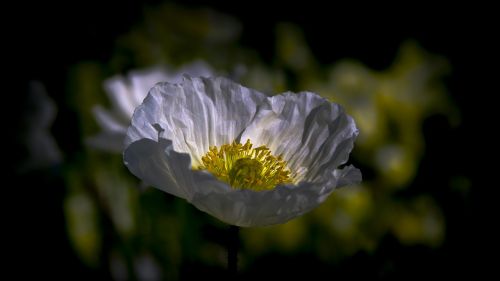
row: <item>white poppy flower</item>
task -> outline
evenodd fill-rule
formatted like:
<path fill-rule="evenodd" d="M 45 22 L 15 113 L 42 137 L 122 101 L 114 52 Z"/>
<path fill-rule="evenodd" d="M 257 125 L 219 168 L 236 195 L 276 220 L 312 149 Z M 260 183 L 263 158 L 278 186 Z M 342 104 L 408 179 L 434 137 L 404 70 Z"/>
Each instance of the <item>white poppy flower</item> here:
<path fill-rule="evenodd" d="M 314 208 L 326 199 L 335 188 L 361 181 L 361 172 L 352 166 L 338 168 L 347 161 L 358 131 L 352 118 L 345 113 L 342 107 L 310 92 L 288 93 L 270 97 L 224 78 L 194 78 L 186 77 L 181 84 L 159 83 L 154 86 L 142 103 L 135 111 L 125 140 L 124 163 L 132 173 L 147 183 L 166 192 L 185 199 L 200 209 L 229 224 L 240 226 L 261 226 L 283 223 Z"/>
<path fill-rule="evenodd" d="M 148 69 L 132 71 L 125 77 L 118 75 L 104 81 L 104 88 L 110 99 L 113 108 L 111 111 L 106 109 L 99 105 L 95 106 L 93 110 L 94 115 L 98 124 L 103 131 L 97 135 L 90 138 L 88 142 L 91 146 L 102 149 L 107 151 L 119 153 L 123 151 L 123 142 L 125 137 L 126 131 L 135 108 L 140 105 L 150 89 L 158 82 L 163 81 L 178 83 L 182 81 L 182 75 L 187 74 L 194 76 L 202 76 L 206 77 L 213 76 L 214 71 L 205 63 L 201 61 L 198 61 L 185 65 L 174 71 L 169 70 L 165 67 L 156 67 Z"/>

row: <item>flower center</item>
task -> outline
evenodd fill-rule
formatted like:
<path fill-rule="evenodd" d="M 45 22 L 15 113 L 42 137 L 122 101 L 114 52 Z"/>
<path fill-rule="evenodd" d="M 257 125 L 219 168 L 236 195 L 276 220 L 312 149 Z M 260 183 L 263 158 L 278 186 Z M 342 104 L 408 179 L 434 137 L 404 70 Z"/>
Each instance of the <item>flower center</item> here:
<path fill-rule="evenodd" d="M 234 142 L 231 144 L 225 144 L 220 147 L 211 146 L 209 150 L 202 158 L 202 165 L 197 169 L 204 169 L 209 171 L 219 179 L 226 182 L 236 189 L 249 189 L 257 191 L 270 190 L 280 184 L 292 182 L 290 176 L 290 172 L 286 165 L 288 164 L 282 159 L 281 155 L 277 156 L 272 155 L 268 147 L 262 146 L 256 148 L 252 148 L 252 143 L 248 139 L 245 144 Z"/>

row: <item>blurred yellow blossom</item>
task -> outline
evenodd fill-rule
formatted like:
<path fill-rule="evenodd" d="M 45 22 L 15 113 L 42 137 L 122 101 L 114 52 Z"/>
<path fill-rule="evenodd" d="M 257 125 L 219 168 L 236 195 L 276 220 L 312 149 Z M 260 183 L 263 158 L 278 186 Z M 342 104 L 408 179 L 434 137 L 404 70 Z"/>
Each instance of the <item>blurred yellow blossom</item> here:
<path fill-rule="evenodd" d="M 362 160 L 377 169 L 383 179 L 389 187 L 403 187 L 411 181 L 415 175 L 420 158 L 423 153 L 424 143 L 422 132 L 422 126 L 424 119 L 434 113 L 440 112 L 451 114 L 451 110 L 441 78 L 449 71 L 449 66 L 443 58 L 426 53 L 415 42 L 409 41 L 402 45 L 399 54 L 391 67 L 384 71 L 377 71 L 371 70 L 356 62 L 350 61 L 340 62 L 330 68 L 329 80 L 323 84 L 317 83 L 323 93 L 329 95 L 332 99 L 346 104 L 347 110 L 360 120 L 360 141 Z"/>
<path fill-rule="evenodd" d="M 85 189 L 76 173 L 72 173 L 70 176 L 73 183 L 65 200 L 64 205 L 64 209 L 66 217 L 68 234 L 71 242 L 75 250 L 83 262 L 92 267 L 97 267 L 100 261 L 99 256 L 101 252 L 102 239 L 101 234 L 101 230 L 99 226 L 98 210 L 95 202 Z"/>

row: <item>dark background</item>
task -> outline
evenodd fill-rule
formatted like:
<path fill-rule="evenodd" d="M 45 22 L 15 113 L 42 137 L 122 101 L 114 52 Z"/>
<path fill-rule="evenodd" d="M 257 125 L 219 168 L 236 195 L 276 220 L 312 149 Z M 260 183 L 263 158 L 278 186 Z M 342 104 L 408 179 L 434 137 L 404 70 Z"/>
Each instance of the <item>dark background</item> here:
<path fill-rule="evenodd" d="M 401 42 L 410 38 L 416 39 L 427 51 L 445 56 L 451 64 L 452 72 L 445 82 L 451 96 L 461 112 L 462 124 L 453 128 L 445 117 L 437 115 L 426 121 L 424 128 L 426 152 L 416 181 L 430 190 L 441 205 L 447 221 L 447 236 L 443 246 L 433 251 L 415 246 L 402 248 L 390 236 L 382 242 L 382 247 L 373 256 L 357 255 L 334 268 L 316 262 L 313 256 L 284 257 L 265 257 L 255 265 L 251 278 L 260 277 L 268 268 L 274 268 L 275 277 L 292 277 L 299 273 L 325 274 L 331 278 L 375 277 L 380 279 L 407 278 L 410 271 L 414 277 L 487 277 L 499 258 L 489 258 L 496 255 L 497 239 L 491 228 L 496 224 L 493 215 L 497 209 L 490 194 L 496 185 L 490 178 L 485 159 L 493 160 L 492 135 L 497 127 L 491 106 L 495 92 L 492 88 L 493 48 L 490 43 L 497 34 L 492 31 L 494 25 L 488 7 L 443 6 L 408 3 L 385 7 L 355 3 L 348 6 L 320 4 L 309 1 L 302 4 L 260 2 L 232 2 L 184 1 L 187 6 L 206 6 L 234 16 L 244 24 L 240 44 L 256 49 L 265 60 L 272 61 L 274 54 L 274 23 L 285 21 L 296 23 L 301 27 L 315 56 L 324 63 L 331 63 L 341 58 L 350 57 L 358 59 L 371 68 L 382 69 L 390 64 Z M 160 1 L 113 1 L 80 1 L 58 4 L 24 2 L 4 11 L 4 15 L 11 15 L 15 18 L 4 25 L 10 39 L 3 43 L 10 49 L 4 53 L 5 60 L 14 62 L 13 72 L 16 79 L 6 82 L 15 88 L 14 94 L 5 93 L 4 113 L 12 119 L 7 119 L 13 126 L 7 133 L 15 137 L 8 139 L 7 160 L 16 162 L 16 137 L 22 129 L 14 114 L 22 111 L 27 81 L 35 79 L 43 82 L 59 107 L 59 118 L 54 122 L 53 131 L 64 153 L 71 157 L 81 144 L 76 125 L 76 113 L 65 107 L 65 83 L 69 69 L 74 64 L 83 60 L 107 61 L 111 56 L 115 38 L 127 31 L 141 16 L 141 7 L 145 4 L 153 4 Z M 60 277 L 74 274 L 82 279 L 107 278 L 106 272 L 90 271 L 80 264 L 66 238 L 61 204 L 64 193 L 64 182 L 53 174 L 34 172 L 28 175 L 8 177 L 9 191 L 3 198 L 8 223 L 3 232 L 8 236 L 3 242 L 7 251 L 3 255 L 9 261 L 8 267 L 15 275 L 33 277 Z M 451 198 L 438 187 L 447 184 L 448 176 L 458 174 L 470 178 L 472 183 L 471 192 L 467 198 Z M 389 276 L 381 275 L 382 260 L 393 261 Z M 7 171 L 14 167 L 10 164 Z"/>

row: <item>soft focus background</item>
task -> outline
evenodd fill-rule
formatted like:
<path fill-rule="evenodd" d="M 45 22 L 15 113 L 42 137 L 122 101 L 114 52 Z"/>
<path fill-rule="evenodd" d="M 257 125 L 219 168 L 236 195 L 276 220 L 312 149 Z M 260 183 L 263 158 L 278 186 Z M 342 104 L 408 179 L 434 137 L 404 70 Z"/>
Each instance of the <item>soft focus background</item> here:
<path fill-rule="evenodd" d="M 219 74 L 268 94 L 309 90 L 341 104 L 356 119 L 360 132 L 350 161 L 363 171 L 363 184 L 335 191 L 324 204 L 306 215 L 279 226 L 240 230 L 239 269 L 241 279 L 306 277 L 316 279 L 373 278 L 377 280 L 437 277 L 444 278 L 485 276 L 496 261 L 485 256 L 493 252 L 493 233 L 484 224 L 495 225 L 486 216 L 494 207 L 483 202 L 484 190 L 495 186 L 480 181 L 488 176 L 479 157 L 488 153 L 488 125 L 486 69 L 478 64 L 489 60 L 488 17 L 474 10 L 410 4 L 387 8 L 356 5 L 345 7 L 339 5 L 230 3 L 197 1 L 130 1 L 84 1 L 57 5 L 30 3 L 12 10 L 27 26 L 15 33 L 9 45 L 22 53 L 15 57 L 14 75 L 22 80 L 14 94 L 6 93 L 9 128 L 7 146 L 8 195 L 3 196 L 8 225 L 4 227 L 7 268 L 18 279 L 48 277 L 69 280 L 184 280 L 200 277 L 225 278 L 227 226 L 180 199 L 143 185 L 125 169 L 121 155 L 89 145 L 89 139 L 101 131 L 91 110 L 97 105 L 111 109 L 113 105 L 103 85 L 108 78 L 161 65 L 173 71 L 192 62 L 202 62 Z"/>

